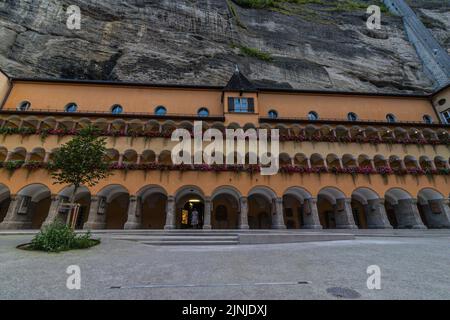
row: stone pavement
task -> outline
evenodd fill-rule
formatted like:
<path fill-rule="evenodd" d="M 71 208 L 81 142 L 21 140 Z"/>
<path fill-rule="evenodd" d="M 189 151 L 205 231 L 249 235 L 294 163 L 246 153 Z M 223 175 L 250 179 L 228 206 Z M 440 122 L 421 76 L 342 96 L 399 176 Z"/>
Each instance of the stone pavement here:
<path fill-rule="evenodd" d="M 369 236 L 357 235 L 356 240 L 260 245 L 218 246 L 174 246 L 158 247 L 131 241 L 116 239 L 107 234 L 101 234 L 102 244 L 88 250 L 54 254 L 21 251 L 14 247 L 30 240 L 32 235 L 0 235 L 0 299 L 312 299 L 336 299 L 326 291 L 333 287 L 343 287 L 355 290 L 360 294 L 362 299 L 450 299 L 450 293 L 450 235 L 449 231 L 425 232 L 410 230 L 394 236 L 385 233 Z M 369 265 L 379 265 L 382 273 L 382 290 L 368 290 L 366 284 L 368 276 L 366 270 Z M 81 269 L 82 290 L 67 290 L 66 285 L 68 265 L 78 265 Z"/>

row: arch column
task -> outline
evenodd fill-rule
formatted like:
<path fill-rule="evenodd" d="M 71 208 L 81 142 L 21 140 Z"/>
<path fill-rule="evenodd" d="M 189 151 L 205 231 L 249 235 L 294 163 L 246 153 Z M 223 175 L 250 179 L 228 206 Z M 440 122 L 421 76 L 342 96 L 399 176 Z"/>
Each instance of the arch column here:
<path fill-rule="evenodd" d="M 450 228 L 450 209 L 445 199 L 435 199 L 433 200 L 429 200 L 425 206 L 422 206 L 422 208 L 425 212 L 428 228 Z"/>
<path fill-rule="evenodd" d="M 277 198 L 273 200 L 272 207 L 272 229 L 286 229 L 286 226 L 284 222 L 283 205 L 283 199 L 281 198 Z"/>
<path fill-rule="evenodd" d="M 239 200 L 240 211 L 239 216 L 239 229 L 249 230 L 248 217 L 248 198 L 246 197 L 241 197 Z"/>
<path fill-rule="evenodd" d="M 323 228 L 320 222 L 317 204 L 317 198 L 311 198 L 309 199 L 305 199 L 304 203 L 303 218 L 304 224 L 303 228 L 308 229 L 323 229 Z"/>
<path fill-rule="evenodd" d="M 106 208 L 107 204 L 106 202 L 106 198 L 101 196 L 92 196 L 91 200 L 89 216 L 87 221 L 82 228 L 87 229 L 106 229 Z"/>
<path fill-rule="evenodd" d="M 48 226 L 49 225 L 57 221 L 58 219 L 61 204 L 68 200 L 68 198 L 60 196 L 61 195 L 52 195 L 51 198 L 51 203 L 49 211 L 47 217 L 42 225 L 42 227 Z M 60 219 L 62 223 L 66 223 L 66 219 Z"/>
<path fill-rule="evenodd" d="M 166 207 L 166 223 L 164 229 L 167 230 L 172 230 L 176 228 L 175 224 L 176 222 L 175 202 L 175 198 L 172 196 L 168 196 Z"/>
<path fill-rule="evenodd" d="M 336 223 L 336 228 L 339 229 L 357 229 L 354 219 L 351 204 L 351 198 L 345 198 L 343 199 L 336 199 L 336 204 L 334 212 Z"/>
<path fill-rule="evenodd" d="M 31 205 L 32 207 L 31 197 L 16 195 L 10 195 L 11 201 L 6 215 L 2 223 L 0 223 L 0 229 L 4 230 L 25 229 L 30 229 L 32 225 L 31 219 L 29 219 L 28 215 L 30 211 Z M 25 212 L 21 210 L 24 201 L 29 201 L 28 207 Z"/>
<path fill-rule="evenodd" d="M 365 211 L 367 215 L 367 223 L 369 229 L 393 229 L 388 219 L 384 204 L 384 199 L 374 199 L 366 201 L 369 203 L 365 207 Z"/>
<path fill-rule="evenodd" d="M 417 199 L 410 198 L 412 199 L 404 199 L 398 200 L 398 204 L 395 207 L 398 223 L 398 229 L 404 228 L 421 229 L 428 229 L 423 223 L 420 217 L 420 214 L 418 210 L 417 203 Z"/>
<path fill-rule="evenodd" d="M 212 206 L 212 202 L 210 197 L 205 197 L 204 206 L 203 228 L 203 229 L 207 230 L 211 230 L 212 229 L 211 222 L 211 216 Z"/>
<path fill-rule="evenodd" d="M 137 196 L 130 196 L 128 210 L 128 216 L 127 221 L 124 226 L 124 229 L 128 230 L 133 229 L 140 229 L 142 225 L 142 202 L 141 197 Z"/>

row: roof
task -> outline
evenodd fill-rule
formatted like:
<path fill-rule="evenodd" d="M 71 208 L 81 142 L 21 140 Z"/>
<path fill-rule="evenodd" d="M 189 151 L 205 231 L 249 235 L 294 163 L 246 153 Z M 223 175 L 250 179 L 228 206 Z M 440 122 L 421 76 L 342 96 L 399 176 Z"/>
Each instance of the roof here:
<path fill-rule="evenodd" d="M 223 90 L 226 91 L 240 91 L 253 92 L 257 91 L 257 89 L 250 80 L 249 80 L 242 74 L 237 66 L 236 67 L 235 71 L 233 74 L 231 78 Z"/>

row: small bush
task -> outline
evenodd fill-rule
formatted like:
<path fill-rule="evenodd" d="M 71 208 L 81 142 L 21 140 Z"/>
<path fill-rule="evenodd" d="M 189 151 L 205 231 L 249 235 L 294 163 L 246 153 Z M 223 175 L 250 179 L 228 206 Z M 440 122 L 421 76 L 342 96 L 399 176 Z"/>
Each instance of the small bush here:
<path fill-rule="evenodd" d="M 264 61 L 269 62 L 273 61 L 273 57 L 268 53 L 260 51 L 259 49 L 251 48 L 244 46 L 240 46 L 240 52 L 245 55 L 251 57 Z"/>
<path fill-rule="evenodd" d="M 97 240 L 91 239 L 90 231 L 83 235 L 77 236 L 75 232 L 67 225 L 60 223 L 54 223 L 44 228 L 39 234 L 37 234 L 27 248 L 27 249 L 32 250 L 50 252 L 57 252 L 66 251 L 74 249 L 83 249 L 92 247 L 100 242 Z"/>

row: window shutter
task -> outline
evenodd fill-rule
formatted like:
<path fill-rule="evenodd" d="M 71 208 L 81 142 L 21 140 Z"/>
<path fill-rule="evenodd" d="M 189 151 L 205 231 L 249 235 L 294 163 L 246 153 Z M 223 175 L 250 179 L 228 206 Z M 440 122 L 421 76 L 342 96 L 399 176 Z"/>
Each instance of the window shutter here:
<path fill-rule="evenodd" d="M 248 98 L 248 112 L 250 113 L 254 113 L 255 111 L 254 103 L 254 99 L 252 98 Z"/>
<path fill-rule="evenodd" d="M 230 97 L 228 99 L 228 111 L 230 112 L 234 112 L 235 110 L 234 102 L 234 98 Z"/>

